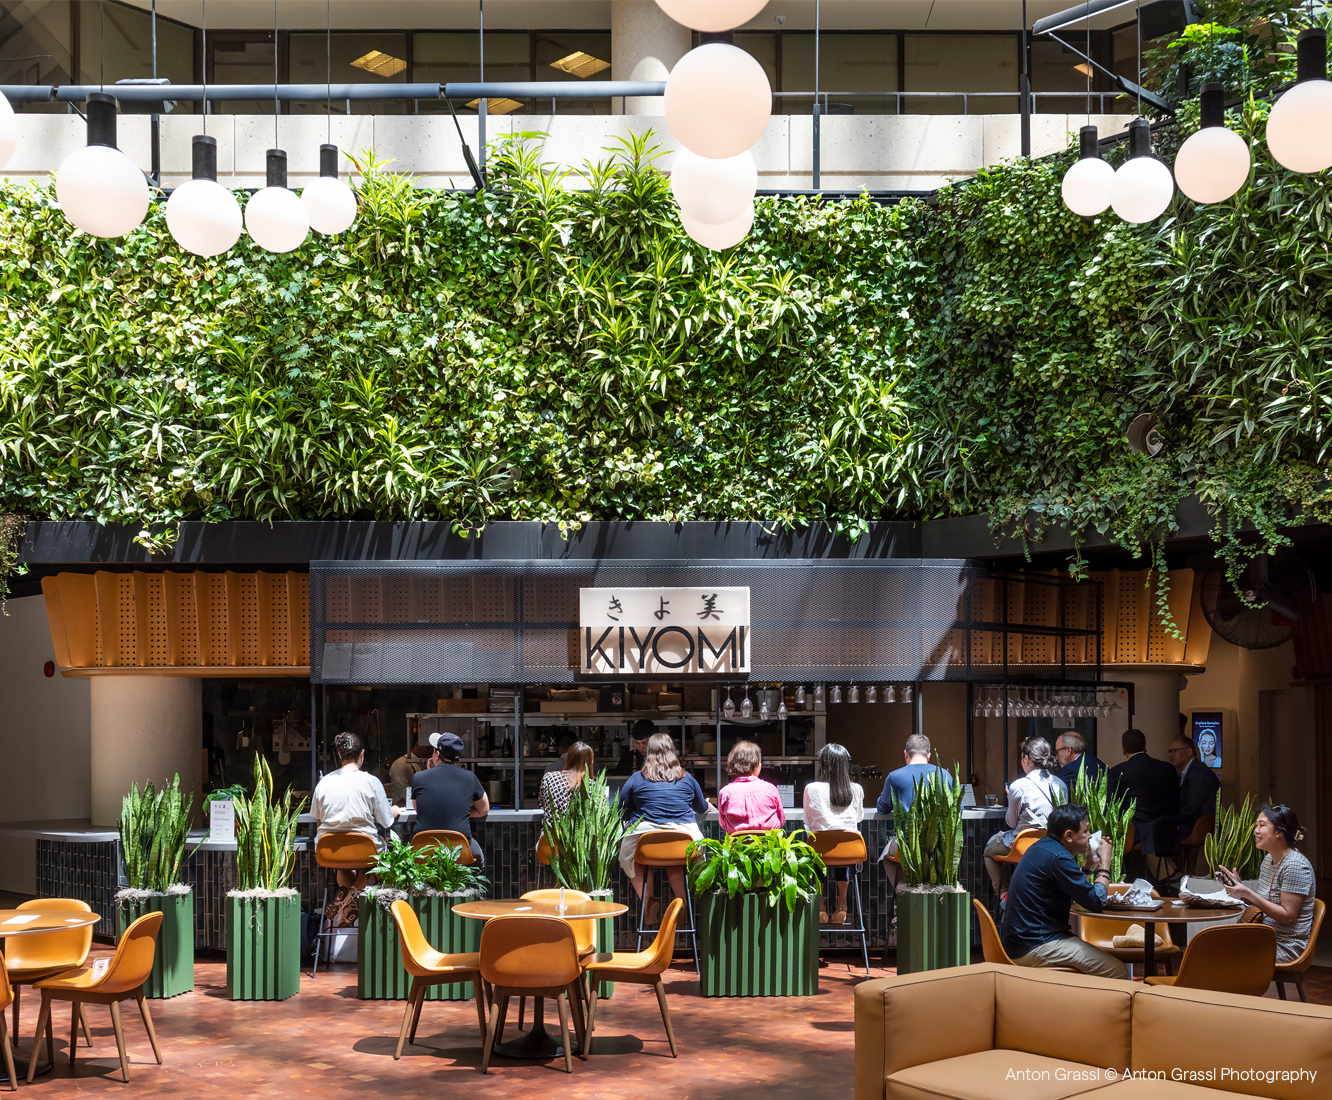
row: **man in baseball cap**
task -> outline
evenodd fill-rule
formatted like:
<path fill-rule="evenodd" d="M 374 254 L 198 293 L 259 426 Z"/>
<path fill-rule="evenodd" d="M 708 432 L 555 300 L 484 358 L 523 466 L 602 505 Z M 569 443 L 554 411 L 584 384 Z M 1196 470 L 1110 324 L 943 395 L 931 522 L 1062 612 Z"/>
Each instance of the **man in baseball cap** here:
<path fill-rule="evenodd" d="M 464 750 L 463 741 L 454 732 L 432 733 L 428 739 L 433 752 L 429 769 L 417 773 L 412 782 L 412 791 L 416 812 L 416 831 L 435 830 L 452 830 L 470 839 L 471 848 L 478 865 L 484 867 L 484 858 L 481 848 L 471 834 L 470 819 L 485 817 L 490 808 L 488 798 L 474 772 L 457 765 Z"/>

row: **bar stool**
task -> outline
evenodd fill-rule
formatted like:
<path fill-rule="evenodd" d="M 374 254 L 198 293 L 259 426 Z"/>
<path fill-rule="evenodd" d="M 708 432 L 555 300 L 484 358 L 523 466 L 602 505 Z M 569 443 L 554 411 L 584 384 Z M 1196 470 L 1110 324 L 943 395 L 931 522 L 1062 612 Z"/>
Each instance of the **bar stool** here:
<path fill-rule="evenodd" d="M 860 890 L 860 874 L 868 854 L 864 837 L 859 831 L 845 830 L 824 830 L 810 835 L 810 843 L 828 868 L 843 867 L 851 868 L 850 877 L 850 891 L 854 895 L 857 927 L 839 926 L 826 928 L 820 924 L 820 936 L 833 931 L 858 934 L 861 939 L 864 965 L 868 976 L 870 972 L 867 933 Z"/>
<path fill-rule="evenodd" d="M 676 830 L 654 830 L 640 835 L 634 861 L 648 868 L 687 867 L 687 849 L 694 839 L 687 833 Z M 685 900 L 689 914 L 689 928 L 677 928 L 677 935 L 685 935 L 690 938 L 697 972 L 699 967 L 696 925 L 691 892 L 686 887 Z M 637 925 L 637 950 L 642 951 L 642 940 L 645 935 L 655 935 L 655 931 L 645 926 L 646 906 L 646 874 L 643 895 L 640 899 L 640 910 Z"/>
<path fill-rule="evenodd" d="M 411 847 L 419 852 L 432 846 L 441 845 L 458 849 L 458 865 L 468 866 L 475 863 L 475 857 L 472 851 L 470 839 L 459 832 L 450 830 L 426 830 L 415 833 L 410 842 Z"/>
<path fill-rule="evenodd" d="M 374 839 L 363 833 L 325 833 L 316 840 L 315 859 L 318 866 L 332 870 L 369 871 L 378 860 L 378 849 Z M 328 907 L 328 887 L 326 883 L 323 895 L 323 908 L 320 924 L 320 930 L 316 935 L 315 954 L 311 978 L 317 975 L 321 944 L 326 940 L 332 940 L 338 933 L 329 926 Z"/>

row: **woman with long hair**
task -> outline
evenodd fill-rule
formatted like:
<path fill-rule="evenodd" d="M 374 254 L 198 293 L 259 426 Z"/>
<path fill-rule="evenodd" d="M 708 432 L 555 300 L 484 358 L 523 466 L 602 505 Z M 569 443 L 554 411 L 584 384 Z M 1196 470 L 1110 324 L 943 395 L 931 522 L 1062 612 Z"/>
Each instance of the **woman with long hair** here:
<path fill-rule="evenodd" d="M 592 748 L 584 742 L 577 741 L 566 750 L 564 770 L 548 771 L 543 775 L 539 791 L 539 807 L 544 815 L 561 814 L 566 811 L 573 793 L 594 768 L 594 754 Z"/>
<path fill-rule="evenodd" d="M 805 829 L 812 833 L 828 830 L 846 830 L 857 831 L 864 816 L 864 792 L 860 784 L 851 781 L 852 760 L 848 750 L 840 744 L 828 743 L 820 751 L 815 763 L 815 780 L 804 788 L 803 801 Z M 831 918 L 826 909 L 826 899 L 819 916 L 820 923 L 842 924 L 846 922 L 850 867 L 832 868 L 837 890 L 837 899 Z"/>
<path fill-rule="evenodd" d="M 648 868 L 634 862 L 640 834 L 657 830 L 673 830 L 686 833 L 696 840 L 703 839 L 695 818 L 709 809 L 698 781 L 683 768 L 670 735 L 656 732 L 648 739 L 642 768 L 627 780 L 620 792 L 619 801 L 623 817 L 636 823 L 633 831 L 622 840 L 619 858 L 620 867 L 630 879 L 637 895 L 645 900 L 645 925 L 659 921 L 660 901 L 653 897 L 653 877 Z M 667 868 L 671 890 L 678 897 L 685 898 L 685 875 L 683 867 Z"/>
<path fill-rule="evenodd" d="M 1309 860 L 1294 846 L 1304 835 L 1295 812 L 1284 804 L 1264 805 L 1257 818 L 1254 830 L 1255 846 L 1264 853 L 1257 892 L 1243 885 L 1235 870 L 1222 867 L 1225 890 L 1231 896 L 1257 909 L 1262 915 L 1262 922 L 1274 928 L 1277 936 L 1277 961 L 1282 964 L 1294 961 L 1307 947 L 1312 930 L 1316 884 L 1315 872 Z"/>
<path fill-rule="evenodd" d="M 996 860 L 1010 851 L 1018 832 L 1029 827 L 1044 827 L 1049 814 L 1056 805 L 1066 803 L 1068 799 L 1068 788 L 1057 773 L 1059 765 L 1051 745 L 1044 737 L 1032 736 L 1023 741 L 1020 758 L 1024 774 L 1007 786 L 1008 806 L 1006 817 L 1007 830 L 991 836 L 984 849 L 984 861 L 996 893 L 1001 893 L 1003 866 Z"/>

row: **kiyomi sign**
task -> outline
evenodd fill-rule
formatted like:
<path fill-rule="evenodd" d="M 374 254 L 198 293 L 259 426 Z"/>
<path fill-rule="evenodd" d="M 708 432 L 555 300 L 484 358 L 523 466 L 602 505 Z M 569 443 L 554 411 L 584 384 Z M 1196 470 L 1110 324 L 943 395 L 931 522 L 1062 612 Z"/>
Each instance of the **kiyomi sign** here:
<path fill-rule="evenodd" d="M 749 672 L 750 590 L 747 586 L 712 588 L 580 588 L 579 646 L 581 675 L 633 675 L 732 674 Z"/>

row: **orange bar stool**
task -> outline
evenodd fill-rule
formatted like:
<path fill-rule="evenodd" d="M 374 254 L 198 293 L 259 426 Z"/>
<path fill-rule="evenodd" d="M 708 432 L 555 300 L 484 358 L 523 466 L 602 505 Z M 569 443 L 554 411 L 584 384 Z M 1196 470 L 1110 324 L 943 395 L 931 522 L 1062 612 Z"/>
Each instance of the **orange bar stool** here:
<path fill-rule="evenodd" d="M 21 987 L 26 984 L 31 985 L 44 978 L 81 967 L 89 954 L 92 938 L 92 924 L 79 928 L 12 938 L 8 941 L 5 958 L 10 983 L 13 988 L 13 1030 L 15 1037 L 20 1033 Z M 50 898 L 21 902 L 17 909 L 44 909 L 91 913 L 91 906 L 82 900 L 66 898 Z M 86 1021 L 80 1011 L 82 1029 L 87 1045 L 92 1045 Z"/>
<path fill-rule="evenodd" d="M 1300 1001 L 1307 1003 L 1308 999 L 1304 984 L 1304 976 L 1312 962 L 1319 934 L 1326 910 L 1326 905 L 1321 899 L 1315 899 L 1310 936 L 1308 943 L 1301 955 L 1291 962 L 1276 965 L 1273 980 L 1276 984 L 1278 996 L 1282 1001 L 1286 999 L 1285 983 L 1293 981 L 1296 986 Z"/>
<path fill-rule="evenodd" d="M 368 871 L 377 862 L 378 849 L 374 839 L 363 833 L 326 833 L 316 839 L 315 858 L 318 865 L 327 869 L 338 870 Z M 321 945 L 337 936 L 337 929 L 331 927 L 328 912 L 328 888 L 326 884 L 323 896 L 323 911 L 316 939 L 312 978 L 317 975 Z"/>
<path fill-rule="evenodd" d="M 597 999 L 597 986 L 600 981 L 653 985 L 673 1058 L 678 1056 L 662 976 L 672 961 L 676 925 L 684 905 L 681 899 L 674 897 L 663 915 L 656 937 L 646 952 L 597 954 L 584 961 L 584 972 L 590 991 L 590 1004 L 587 1025 L 587 1055 L 591 1056 Z"/>
<path fill-rule="evenodd" d="M 128 1062 L 119 1005 L 123 1000 L 136 999 L 157 1063 L 162 1065 L 162 1058 L 142 986 L 151 973 L 158 934 L 163 918 L 162 912 L 150 912 L 134 921 L 123 933 L 109 967 L 98 977 L 91 967 L 80 968 L 37 982 L 34 988 L 42 992 L 42 1000 L 27 1081 L 32 1083 L 37 1065 L 36 1053 L 45 1032 L 49 1060 L 54 1062 L 54 1042 L 51 1016 L 53 1002 L 71 1001 L 70 1065 L 75 1061 L 80 1010 L 83 1003 L 104 1004 L 109 1006 L 121 1067 L 122 1081 L 128 1083 Z"/>
<path fill-rule="evenodd" d="M 687 867 L 687 848 L 694 840 L 689 834 L 676 830 L 655 830 L 640 835 L 634 863 L 650 868 Z M 677 928 L 677 935 L 688 936 L 692 946 L 696 972 L 700 970 L 698 952 L 696 926 L 691 894 L 687 887 L 685 901 L 689 914 L 689 927 L 684 929 Z M 637 946 L 641 950 L 643 936 L 654 934 L 653 929 L 645 926 L 646 908 L 646 875 L 637 926 Z"/>
<path fill-rule="evenodd" d="M 501 1039 L 509 999 L 514 995 L 553 998 L 558 1003 L 565 1070 L 572 1074 L 572 1047 L 569 1030 L 570 1006 L 581 1057 L 586 1060 L 586 1030 L 577 989 L 582 971 L 573 930 L 570 923 L 553 916 L 510 915 L 492 918 L 485 923 L 480 940 L 480 970 L 482 979 L 491 985 L 493 994 L 480 1071 L 486 1074 L 495 1044 Z"/>
<path fill-rule="evenodd" d="M 997 862 L 1017 866 L 1025 852 L 1048 833 L 1044 827 L 1029 827 L 1021 830 L 1015 836 L 1014 841 L 1008 853 L 1001 856 L 991 857 Z"/>
<path fill-rule="evenodd" d="M 14 994 L 8 979 L 4 958 L 0 955 L 0 1051 L 3 1055 L 4 1064 L 11 1091 L 18 1091 L 17 1076 L 14 1061 L 13 1052 L 4 1012 L 14 1000 Z"/>
<path fill-rule="evenodd" d="M 457 861 L 461 865 L 470 865 L 476 862 L 471 847 L 470 839 L 459 832 L 450 830 L 425 830 L 415 834 L 411 840 L 411 847 L 419 852 L 432 846 L 441 845 L 458 849 Z"/>
<path fill-rule="evenodd" d="M 820 856 L 827 868 L 845 867 L 850 868 L 850 891 L 854 898 L 857 923 L 853 928 L 843 925 L 833 927 L 820 925 L 820 938 L 831 931 L 858 934 L 861 940 L 863 960 L 867 976 L 870 972 L 867 933 L 860 890 L 860 877 L 863 866 L 867 859 L 867 847 L 864 837 L 859 831 L 847 830 L 826 830 L 809 835 L 810 844 Z"/>
<path fill-rule="evenodd" d="M 1276 960 L 1276 932 L 1271 926 L 1264 924 L 1234 924 L 1204 928 L 1192 937 L 1181 959 L 1176 976 L 1146 975 L 1145 981 L 1147 985 L 1197 989 L 1262 997 L 1272 983 Z"/>
<path fill-rule="evenodd" d="M 480 953 L 442 953 L 434 949 L 426 939 L 417 915 L 406 901 L 397 900 L 392 903 L 391 914 L 398 930 L 402 961 L 412 981 L 394 1058 L 399 1061 L 405 1041 L 415 1044 L 415 1037 L 425 994 L 432 986 L 469 980 L 473 982 L 480 1035 L 484 1043 L 487 1029 L 484 988 L 480 972 Z"/>
<path fill-rule="evenodd" d="M 1198 857 L 1204 846 L 1206 837 L 1212 833 L 1215 825 L 1215 814 L 1205 814 L 1198 819 L 1189 835 L 1179 842 L 1182 872 L 1187 875 L 1193 875 L 1196 869 Z"/>

